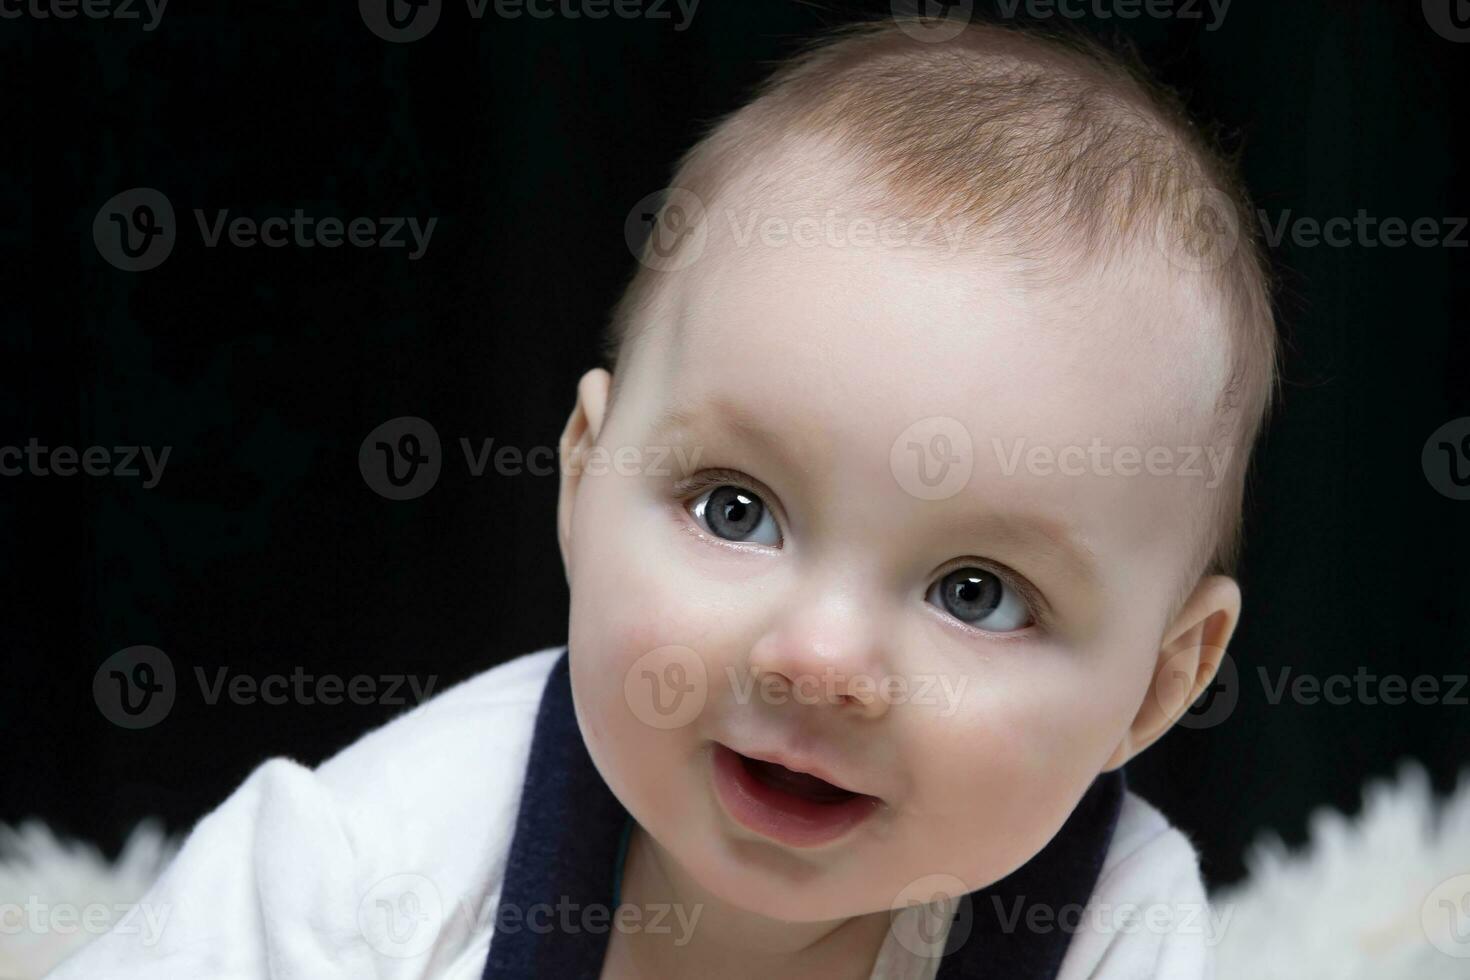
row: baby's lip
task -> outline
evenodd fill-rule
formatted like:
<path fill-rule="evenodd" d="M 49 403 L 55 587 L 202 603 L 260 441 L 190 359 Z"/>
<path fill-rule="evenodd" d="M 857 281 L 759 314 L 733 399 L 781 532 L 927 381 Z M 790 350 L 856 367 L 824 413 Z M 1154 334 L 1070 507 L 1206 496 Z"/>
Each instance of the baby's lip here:
<path fill-rule="evenodd" d="M 799 753 L 788 749 L 784 750 L 763 748 L 744 748 L 724 742 L 730 750 L 748 758 L 781 766 L 796 772 L 814 776 L 842 790 L 861 796 L 868 796 L 881 801 L 881 797 L 858 787 L 858 782 L 843 775 L 836 775 L 836 767 L 830 767 L 824 762 L 807 753 Z"/>

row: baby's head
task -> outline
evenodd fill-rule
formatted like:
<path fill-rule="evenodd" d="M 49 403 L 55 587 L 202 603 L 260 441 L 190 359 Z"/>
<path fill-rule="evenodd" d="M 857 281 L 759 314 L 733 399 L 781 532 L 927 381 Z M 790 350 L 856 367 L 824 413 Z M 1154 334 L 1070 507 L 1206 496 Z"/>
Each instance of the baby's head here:
<path fill-rule="evenodd" d="M 1275 340 L 1263 264 L 1232 176 L 1173 105 L 1108 56 L 1083 46 L 986 26 L 932 44 L 892 23 L 843 31 L 785 66 L 752 103 L 723 121 L 686 156 L 613 325 L 613 370 L 587 373 L 566 430 L 558 532 L 572 595 L 568 645 L 579 724 L 598 770 L 665 857 L 722 900 L 789 921 L 839 919 L 901 904 L 919 880 L 982 888 L 1028 861 L 1057 832 L 1097 774 L 1120 766 L 1166 731 L 1214 676 L 1241 605 L 1232 573 L 1247 460 L 1274 386 Z"/>

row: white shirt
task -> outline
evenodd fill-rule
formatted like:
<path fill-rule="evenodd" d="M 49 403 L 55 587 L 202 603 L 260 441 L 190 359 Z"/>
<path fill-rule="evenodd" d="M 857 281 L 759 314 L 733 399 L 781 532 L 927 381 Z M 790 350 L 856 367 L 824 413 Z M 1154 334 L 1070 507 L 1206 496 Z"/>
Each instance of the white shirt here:
<path fill-rule="evenodd" d="M 540 698 L 549 672 L 565 648 L 560 646 L 522 656 L 455 686 L 355 743 L 313 771 L 283 757 L 265 762 L 220 806 L 197 824 L 176 858 L 129 917 L 50 973 L 51 980 L 270 980 L 480 980 L 486 964 Z M 1083 915 L 1030 923 L 1036 928 L 1073 929 L 1058 980 L 1192 980 L 1213 977 L 1212 948 L 1217 938 L 1192 846 L 1156 809 L 1128 792 L 1096 886 Z M 872 980 L 930 980 L 945 940 L 946 908 L 916 907 L 900 912 L 876 960 Z M 925 913 L 940 929 L 919 930 Z M 1004 914 L 1003 910 L 977 909 L 975 914 Z"/>

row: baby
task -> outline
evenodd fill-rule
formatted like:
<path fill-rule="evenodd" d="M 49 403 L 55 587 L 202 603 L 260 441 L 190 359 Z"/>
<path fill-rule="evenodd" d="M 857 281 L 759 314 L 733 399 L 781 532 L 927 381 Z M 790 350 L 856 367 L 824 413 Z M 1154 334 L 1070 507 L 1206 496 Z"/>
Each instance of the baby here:
<path fill-rule="evenodd" d="M 170 916 L 152 945 L 119 928 L 63 965 L 56 978 L 642 977 L 663 978 L 1208 977 L 1214 928 L 1190 842 L 1123 785 L 1122 766 L 1166 732 L 1212 680 L 1241 612 L 1233 570 L 1247 460 L 1274 389 L 1276 349 L 1266 276 L 1239 185 L 1173 102 L 1110 56 L 1085 44 L 980 24 L 935 35 L 933 21 L 891 21 L 840 30 L 801 54 L 688 152 L 662 202 L 632 217 L 648 232 L 637 273 L 613 317 L 610 368 L 585 373 L 564 432 L 557 533 L 572 600 L 567 645 L 517 658 L 445 693 L 313 770 L 273 759 L 200 824 L 144 904 Z"/>

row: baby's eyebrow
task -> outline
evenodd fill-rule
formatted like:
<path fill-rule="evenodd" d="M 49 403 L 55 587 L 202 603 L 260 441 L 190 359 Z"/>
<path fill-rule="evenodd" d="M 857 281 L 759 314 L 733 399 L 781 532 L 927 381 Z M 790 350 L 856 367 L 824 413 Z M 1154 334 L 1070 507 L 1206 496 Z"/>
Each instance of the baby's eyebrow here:
<path fill-rule="evenodd" d="M 981 540 L 993 542 L 1005 553 L 1025 554 L 1033 561 L 1042 562 L 1069 578 L 1078 586 L 1091 590 L 1099 584 L 1099 559 L 1091 547 L 1065 522 L 1040 513 L 1009 512 L 987 512 L 977 516 L 970 514 L 956 520 L 952 526 L 956 532 L 970 534 Z"/>
<path fill-rule="evenodd" d="M 742 406 L 725 398 L 711 398 L 696 406 L 673 405 L 665 408 L 656 416 L 650 430 L 655 443 L 678 434 L 698 430 L 706 419 L 712 420 L 715 425 L 726 428 L 777 459 L 780 463 L 797 471 L 805 471 L 811 467 L 810 460 L 805 466 L 799 465 L 791 444 L 766 427 L 764 423 Z"/>

